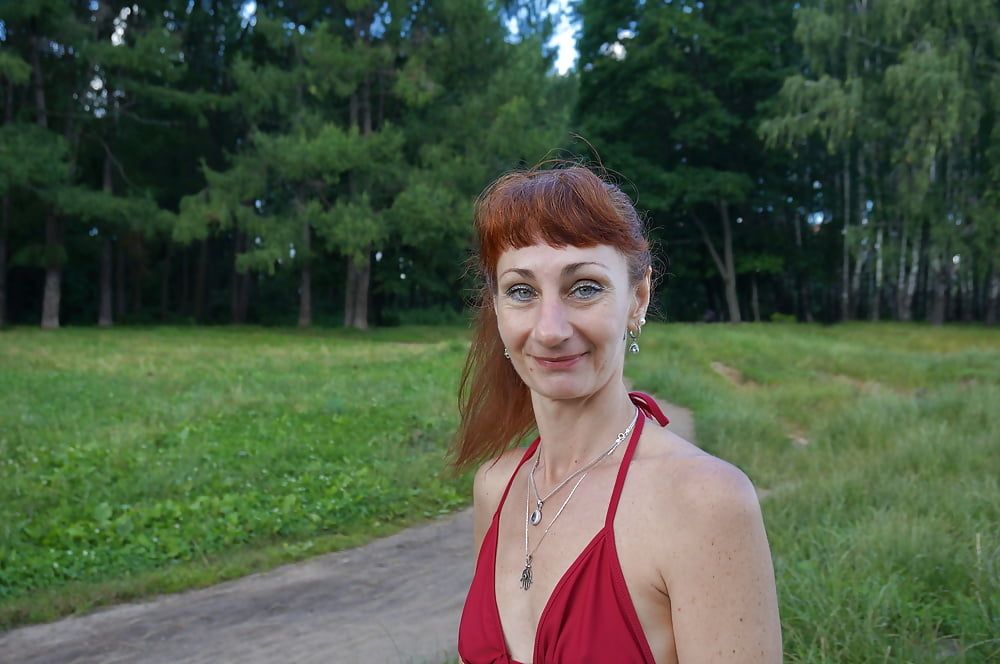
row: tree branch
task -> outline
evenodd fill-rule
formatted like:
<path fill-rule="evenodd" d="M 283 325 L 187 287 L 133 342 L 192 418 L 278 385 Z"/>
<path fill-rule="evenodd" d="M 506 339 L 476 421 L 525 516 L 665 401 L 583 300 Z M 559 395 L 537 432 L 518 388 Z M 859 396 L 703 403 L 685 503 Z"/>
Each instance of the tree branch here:
<path fill-rule="evenodd" d="M 713 259 L 720 274 L 724 277 L 726 272 L 723 262 L 716 249 L 709 235 L 705 226 L 698 216 L 692 211 L 690 214 L 698 229 L 704 243 L 708 249 Z"/>

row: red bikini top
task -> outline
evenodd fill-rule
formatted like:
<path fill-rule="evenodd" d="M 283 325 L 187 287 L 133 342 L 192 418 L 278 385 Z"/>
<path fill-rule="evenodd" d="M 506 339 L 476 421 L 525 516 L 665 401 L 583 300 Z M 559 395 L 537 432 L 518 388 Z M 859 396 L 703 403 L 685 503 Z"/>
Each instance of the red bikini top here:
<path fill-rule="evenodd" d="M 641 663 L 651 664 L 655 662 L 628 591 L 616 550 L 613 523 L 627 471 L 643 428 L 645 417 L 639 417 L 634 428 L 618 471 L 604 526 L 583 550 L 556 585 L 541 614 L 535 634 L 533 664 Z M 518 470 L 535 452 L 540 442 L 537 438 L 527 450 L 511 477 L 483 540 L 471 586 L 464 607 L 459 629 L 458 652 L 465 664 L 521 664 L 511 659 L 507 649 L 495 596 L 495 569 L 500 513 Z M 645 415 L 653 418 L 663 427 L 670 422 L 651 396 L 633 391 L 629 396 Z"/>

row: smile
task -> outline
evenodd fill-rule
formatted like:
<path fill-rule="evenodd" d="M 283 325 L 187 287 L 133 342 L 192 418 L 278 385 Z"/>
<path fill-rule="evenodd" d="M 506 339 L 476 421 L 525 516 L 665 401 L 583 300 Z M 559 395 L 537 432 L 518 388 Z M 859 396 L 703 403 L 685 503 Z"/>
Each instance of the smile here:
<path fill-rule="evenodd" d="M 548 357 L 532 356 L 536 363 L 540 366 L 547 369 L 567 369 L 575 365 L 586 353 L 562 356 L 558 357 Z"/>

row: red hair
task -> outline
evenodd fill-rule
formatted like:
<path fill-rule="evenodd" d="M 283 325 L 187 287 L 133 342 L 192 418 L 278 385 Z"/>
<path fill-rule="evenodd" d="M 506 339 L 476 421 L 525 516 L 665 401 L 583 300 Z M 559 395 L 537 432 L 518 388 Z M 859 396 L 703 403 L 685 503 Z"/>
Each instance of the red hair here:
<path fill-rule="evenodd" d="M 529 390 L 504 355 L 493 304 L 496 293 L 496 268 L 499 257 L 504 251 L 543 243 L 556 247 L 609 245 L 619 250 L 626 259 L 632 285 L 642 279 L 651 265 L 651 253 L 638 213 L 628 196 L 616 185 L 603 179 L 586 168 L 573 166 L 545 170 L 536 168 L 508 173 L 490 184 L 476 201 L 474 223 L 479 246 L 475 264 L 483 283 L 475 316 L 473 340 L 462 372 L 459 393 L 460 423 L 453 452 L 453 463 L 459 468 L 500 455 L 511 443 L 520 439 L 536 427 Z"/>

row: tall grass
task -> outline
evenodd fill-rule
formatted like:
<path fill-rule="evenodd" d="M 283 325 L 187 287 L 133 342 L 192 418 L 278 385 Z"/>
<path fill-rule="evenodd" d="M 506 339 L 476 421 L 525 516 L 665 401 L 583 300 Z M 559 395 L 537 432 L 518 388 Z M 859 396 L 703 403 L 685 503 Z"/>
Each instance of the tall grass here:
<path fill-rule="evenodd" d="M 155 329 L 10 331 L 0 333 L 0 626 L 47 618 L 113 600 L 200 585 L 357 542 L 468 503 L 468 476 L 451 477 L 442 460 L 455 421 L 454 392 L 466 342 L 460 328 L 406 328 L 372 332 Z M 884 324 L 827 326 L 768 325 L 650 325 L 641 338 L 642 352 L 626 364 L 635 386 L 694 409 L 699 445 L 743 468 L 766 496 L 763 506 L 775 563 L 788 662 L 984 662 L 1000 661 L 1000 332 L 982 328 Z"/>
<path fill-rule="evenodd" d="M 828 328 L 793 326 L 655 326 L 644 336 L 641 357 L 629 370 L 637 386 L 693 408 L 700 446 L 741 466 L 765 493 L 764 512 L 775 563 L 788 662 L 949 661 L 987 662 L 1000 658 L 1000 333 L 987 329 L 858 324 Z"/>

